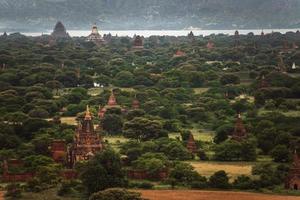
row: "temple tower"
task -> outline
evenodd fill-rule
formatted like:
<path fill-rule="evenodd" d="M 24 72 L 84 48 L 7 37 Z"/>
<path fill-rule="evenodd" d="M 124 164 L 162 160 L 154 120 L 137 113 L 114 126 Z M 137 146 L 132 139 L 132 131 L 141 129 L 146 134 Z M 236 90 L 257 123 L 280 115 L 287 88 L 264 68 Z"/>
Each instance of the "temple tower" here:
<path fill-rule="evenodd" d="M 58 39 L 63 39 L 70 38 L 69 34 L 67 32 L 65 26 L 61 23 L 63 22 L 58 21 L 51 35 L 53 38 Z"/>
<path fill-rule="evenodd" d="M 293 162 L 291 167 L 290 168 L 288 176 L 287 176 L 285 185 L 286 189 L 299 190 L 300 188 L 300 160 L 298 155 L 296 151 L 295 150 L 293 157 Z"/>
<path fill-rule="evenodd" d="M 197 153 L 197 146 L 195 141 L 194 138 L 194 137 L 192 133 L 189 135 L 189 138 L 187 142 L 187 148 L 189 152 L 193 154 Z"/>
<path fill-rule="evenodd" d="M 88 36 L 86 40 L 90 42 L 92 42 L 99 46 L 100 45 L 104 43 L 104 40 L 100 34 L 99 35 L 98 29 L 95 23 L 92 27 L 92 31 L 90 35 Z"/>
<path fill-rule="evenodd" d="M 242 120 L 241 115 L 242 114 L 238 114 L 238 115 L 235 125 L 234 132 L 232 134 L 232 139 L 236 141 L 241 141 L 247 138 L 247 136 L 248 136 Z"/>
<path fill-rule="evenodd" d="M 279 61 L 278 66 L 278 70 L 283 73 L 286 73 L 286 69 L 283 59 L 282 55 L 280 54 L 278 57 Z"/>
<path fill-rule="evenodd" d="M 88 160 L 92 157 L 98 152 L 99 152 L 103 150 L 102 140 L 101 138 L 95 130 L 94 127 L 92 120 L 92 115 L 89 109 L 89 106 L 87 106 L 84 119 L 80 124 L 80 121 L 74 137 L 74 141 L 71 148 L 70 147 L 69 157 L 69 161 L 72 167 L 76 162 L 81 161 Z"/>
<path fill-rule="evenodd" d="M 215 45 L 214 44 L 212 40 L 209 40 L 206 46 L 208 50 L 209 48 L 209 50 L 213 49 Z"/>
<path fill-rule="evenodd" d="M 138 36 L 135 36 L 133 44 L 133 50 L 143 50 L 144 48 L 143 42 L 143 38 L 141 36 L 137 35 Z"/>

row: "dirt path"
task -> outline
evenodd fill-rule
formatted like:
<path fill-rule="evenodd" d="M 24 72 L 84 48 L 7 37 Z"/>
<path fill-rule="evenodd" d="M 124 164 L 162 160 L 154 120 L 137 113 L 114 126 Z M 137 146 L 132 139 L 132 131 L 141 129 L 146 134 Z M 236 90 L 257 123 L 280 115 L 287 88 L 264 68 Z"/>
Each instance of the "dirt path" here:
<path fill-rule="evenodd" d="M 207 191 L 185 190 L 179 190 L 175 191 L 169 190 L 140 190 L 137 192 L 141 192 L 144 199 L 145 198 L 151 200 L 300 200 L 300 197 L 292 196 L 269 195 L 263 194 L 252 193 L 240 192 L 234 192 L 212 191 Z"/>
<path fill-rule="evenodd" d="M 4 192 L 2 191 L 0 191 L 0 200 L 4 200 Z"/>

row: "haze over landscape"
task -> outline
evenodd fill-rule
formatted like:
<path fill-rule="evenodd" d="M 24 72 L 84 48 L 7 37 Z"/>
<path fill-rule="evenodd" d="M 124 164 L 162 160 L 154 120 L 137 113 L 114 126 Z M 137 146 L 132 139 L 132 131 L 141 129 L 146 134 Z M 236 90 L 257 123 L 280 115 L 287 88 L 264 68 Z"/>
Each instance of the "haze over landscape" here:
<path fill-rule="evenodd" d="M 300 0 L 294 0 L 208 0 L 123 0 L 0 0 L 0 30 L 5 31 L 43 31 L 51 29 L 57 20 L 61 20 L 70 29 L 89 29 L 93 23 L 97 23 L 102 29 L 107 30 L 168 29 L 182 29 L 192 27 L 204 29 L 235 29 L 298 28 L 300 24 Z"/>

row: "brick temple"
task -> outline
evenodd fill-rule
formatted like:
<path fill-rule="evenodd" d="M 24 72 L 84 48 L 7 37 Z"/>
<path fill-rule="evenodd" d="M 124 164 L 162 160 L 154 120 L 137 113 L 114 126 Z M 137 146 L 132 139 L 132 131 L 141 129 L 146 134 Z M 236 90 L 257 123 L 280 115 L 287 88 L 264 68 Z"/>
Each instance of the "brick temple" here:
<path fill-rule="evenodd" d="M 102 139 L 99 134 L 95 131 L 93 122 L 92 121 L 92 113 L 91 115 L 88 105 L 86 110 L 84 119 L 83 120 L 78 126 L 75 134 L 73 143 L 69 150 L 69 154 L 68 159 L 70 166 L 74 166 L 75 163 L 79 161 L 83 161 L 88 160 L 92 157 L 98 152 L 102 151 L 103 149 Z"/>
<path fill-rule="evenodd" d="M 248 136 L 248 135 L 242 120 L 241 114 L 238 114 L 238 117 L 237 117 L 234 129 L 234 132 L 232 134 L 232 139 L 236 141 L 241 141 L 247 138 Z"/>
<path fill-rule="evenodd" d="M 286 179 L 286 181 L 285 185 L 286 189 L 299 190 L 300 188 L 300 160 L 297 152 L 295 150 L 293 158 L 293 162 L 290 168 L 288 175 Z"/>
<path fill-rule="evenodd" d="M 187 142 L 187 148 L 190 153 L 195 154 L 197 153 L 197 146 L 193 135 L 192 132 L 189 136 L 189 138 Z"/>

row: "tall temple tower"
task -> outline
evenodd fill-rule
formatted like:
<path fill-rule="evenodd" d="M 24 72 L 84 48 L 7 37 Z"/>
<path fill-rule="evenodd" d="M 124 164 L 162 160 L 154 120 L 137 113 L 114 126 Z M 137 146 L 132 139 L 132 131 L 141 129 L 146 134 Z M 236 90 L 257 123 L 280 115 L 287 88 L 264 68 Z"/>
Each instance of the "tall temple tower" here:
<path fill-rule="evenodd" d="M 133 50 L 143 50 L 144 48 L 143 42 L 143 38 L 141 36 L 137 35 L 138 36 L 135 36 L 133 44 Z"/>
<path fill-rule="evenodd" d="M 238 114 L 238 115 L 235 125 L 234 132 L 232 134 L 232 139 L 236 141 L 241 141 L 247 138 L 247 136 L 248 136 L 242 120 L 241 115 L 242 114 Z"/>
<path fill-rule="evenodd" d="M 286 67 L 284 63 L 282 55 L 281 54 L 277 57 L 279 58 L 278 69 L 280 72 L 285 73 L 286 73 Z"/>
<path fill-rule="evenodd" d="M 69 151 L 69 161 L 71 166 L 74 166 L 75 163 L 79 161 L 89 160 L 92 157 L 98 152 L 102 151 L 103 150 L 102 139 L 94 129 L 94 126 L 92 120 L 92 115 L 90 112 L 89 107 L 88 105 L 85 114 L 84 120 L 80 123 L 79 124 L 74 137 L 74 141 Z"/>
<path fill-rule="evenodd" d="M 86 40 L 90 42 L 94 42 L 96 45 L 100 45 L 104 43 L 104 40 L 100 34 L 99 35 L 98 29 L 96 25 L 93 25 L 92 27 L 92 31 L 90 35 L 88 36 Z"/>
<path fill-rule="evenodd" d="M 285 185 L 286 189 L 300 190 L 300 160 L 298 155 L 296 151 L 295 150 L 293 158 L 293 162 L 288 175 L 286 181 Z"/>
<path fill-rule="evenodd" d="M 70 37 L 66 30 L 65 26 L 61 23 L 63 22 L 58 21 L 51 35 L 53 38 L 58 39 L 63 38 L 65 39 Z"/>

